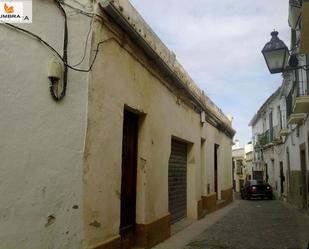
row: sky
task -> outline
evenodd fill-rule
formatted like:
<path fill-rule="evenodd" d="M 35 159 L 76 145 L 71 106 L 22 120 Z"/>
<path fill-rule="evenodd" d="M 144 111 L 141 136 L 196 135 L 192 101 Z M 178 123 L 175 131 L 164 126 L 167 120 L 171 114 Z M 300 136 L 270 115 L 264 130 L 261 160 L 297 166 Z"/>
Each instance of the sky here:
<path fill-rule="evenodd" d="M 178 61 L 182 64 L 198 86 L 228 115 L 233 116 L 233 126 L 237 133 L 234 138 L 239 140 L 244 145 L 251 140 L 251 129 L 248 125 L 251 119 L 260 107 L 266 100 L 281 84 L 282 80 L 281 75 L 270 75 L 261 52 L 263 47 L 270 39 L 270 32 L 274 30 L 279 31 L 279 37 L 289 46 L 290 34 L 288 23 L 288 0 L 192 0 L 188 1 L 182 0 L 130 0 L 134 6 L 169 49 L 175 53 Z"/>

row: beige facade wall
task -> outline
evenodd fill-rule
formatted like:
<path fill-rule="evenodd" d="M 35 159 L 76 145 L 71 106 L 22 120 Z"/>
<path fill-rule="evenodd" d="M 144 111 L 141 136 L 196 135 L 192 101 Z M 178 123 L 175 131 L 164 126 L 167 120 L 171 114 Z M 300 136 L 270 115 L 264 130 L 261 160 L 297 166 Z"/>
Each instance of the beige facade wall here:
<path fill-rule="evenodd" d="M 187 179 L 187 217 L 198 219 L 198 203 L 205 192 L 205 187 L 210 184 L 211 193 L 214 193 L 214 172 L 213 167 L 214 143 L 219 144 L 219 191 L 228 189 L 232 187 L 231 165 L 231 139 L 218 130 L 207 123 L 202 126 L 199 112 L 195 112 L 182 92 L 175 89 L 171 85 L 144 55 L 128 38 L 115 27 L 109 29 L 97 22 L 96 32 L 94 44 L 99 41 L 110 39 L 103 47 L 91 76 L 89 87 L 88 126 L 84 166 L 84 221 L 87 243 L 89 247 L 119 236 L 122 148 L 123 114 L 124 108 L 130 108 L 141 115 L 139 128 L 138 151 L 137 196 L 136 223 L 141 224 L 148 224 L 168 215 L 168 163 L 171 151 L 171 139 L 176 138 L 186 142 L 188 146 Z M 118 36 L 110 31 L 120 32 Z M 202 149 L 206 155 L 200 154 Z M 204 146 L 200 143 L 204 139 Z M 202 169 L 201 160 L 204 164 Z"/>

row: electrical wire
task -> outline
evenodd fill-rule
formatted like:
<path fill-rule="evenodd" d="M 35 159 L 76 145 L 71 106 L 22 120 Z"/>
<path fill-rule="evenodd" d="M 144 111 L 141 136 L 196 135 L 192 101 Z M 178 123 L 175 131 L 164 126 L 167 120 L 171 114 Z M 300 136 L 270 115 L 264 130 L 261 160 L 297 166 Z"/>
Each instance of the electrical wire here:
<path fill-rule="evenodd" d="M 91 63 L 89 68 L 85 69 L 79 69 L 72 66 L 65 62 L 63 58 L 58 52 L 57 50 L 53 48 L 50 44 L 43 40 L 42 38 L 35 34 L 29 31 L 9 23 L 1 22 L 5 25 L 11 28 L 21 32 L 25 33 L 30 36 L 36 39 L 44 45 L 53 52 L 53 54 L 59 58 L 69 69 L 80 72 L 90 72 L 92 69 L 98 54 L 100 45 L 101 45 L 111 40 L 115 40 L 116 39 L 112 37 L 98 43 L 95 50 L 94 49 L 95 54 L 93 59 Z"/>
<path fill-rule="evenodd" d="M 59 0 L 55 0 L 59 9 L 60 9 L 64 17 L 64 35 L 63 50 L 63 54 L 62 59 L 64 63 L 63 82 L 61 93 L 59 94 L 58 90 L 59 84 L 55 84 L 51 79 L 50 92 L 52 96 L 55 101 L 59 101 L 63 99 L 65 97 L 67 88 L 68 76 L 68 65 L 67 67 L 68 61 L 68 52 L 67 54 L 68 46 L 68 30 L 67 17 L 66 13 Z"/>
<path fill-rule="evenodd" d="M 89 17 L 100 16 L 94 13 L 88 12 L 87 12 L 83 10 L 73 6 L 65 2 L 62 3 L 62 4 L 69 7 L 77 12 L 77 13 L 82 14 Z"/>
<path fill-rule="evenodd" d="M 89 39 L 92 29 L 94 18 L 92 18 L 90 24 L 89 30 L 86 37 L 85 45 L 83 54 L 82 58 L 79 63 L 76 64 L 71 67 L 75 67 L 81 65 L 85 59 L 86 58 L 87 50 Z"/>
<path fill-rule="evenodd" d="M 37 35 L 29 31 L 19 27 L 12 24 L 0 21 L 1 22 L 6 26 L 7 26 L 20 32 L 22 32 L 30 36 L 31 37 L 36 39 L 44 45 L 53 52 L 53 54 L 59 58 L 63 61 L 62 56 L 58 53 L 56 49 L 55 49 L 49 44 L 40 37 Z"/>
<path fill-rule="evenodd" d="M 50 79 L 51 84 L 50 87 L 50 91 L 52 98 L 56 101 L 60 101 L 65 97 L 67 88 L 68 76 L 68 69 L 70 69 L 79 72 L 90 72 L 92 69 L 98 56 L 99 48 L 102 44 L 115 39 L 112 37 L 98 43 L 96 47 L 95 53 L 91 63 L 90 64 L 89 68 L 85 69 L 80 69 L 76 67 L 82 64 L 86 58 L 89 39 L 91 33 L 95 15 L 101 18 L 103 17 L 93 13 L 89 13 L 68 4 L 67 4 L 62 0 L 54 0 L 64 17 L 64 30 L 63 53 L 62 57 L 59 52 L 47 42 L 37 35 L 32 32 L 9 23 L 4 22 L 0 21 L 2 23 L 6 26 L 10 28 L 23 33 L 37 40 L 45 46 L 57 57 L 63 62 L 64 66 L 63 76 L 62 87 L 61 93 L 59 93 L 59 83 L 54 79 Z M 86 40 L 83 55 L 79 63 L 72 66 L 68 64 L 68 35 L 69 37 L 68 31 L 67 14 L 62 5 L 65 5 L 73 9 L 79 13 L 92 18 Z"/>

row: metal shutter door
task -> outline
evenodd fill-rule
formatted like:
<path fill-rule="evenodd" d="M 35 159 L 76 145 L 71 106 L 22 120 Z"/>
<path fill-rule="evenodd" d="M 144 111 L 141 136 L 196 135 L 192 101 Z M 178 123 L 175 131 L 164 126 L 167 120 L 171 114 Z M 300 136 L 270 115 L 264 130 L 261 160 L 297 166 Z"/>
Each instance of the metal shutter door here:
<path fill-rule="evenodd" d="M 185 217 L 186 217 L 187 213 L 187 144 L 185 143 L 174 140 L 172 140 L 171 155 L 169 161 L 169 211 L 171 215 L 171 222 L 174 223 L 180 220 Z"/>

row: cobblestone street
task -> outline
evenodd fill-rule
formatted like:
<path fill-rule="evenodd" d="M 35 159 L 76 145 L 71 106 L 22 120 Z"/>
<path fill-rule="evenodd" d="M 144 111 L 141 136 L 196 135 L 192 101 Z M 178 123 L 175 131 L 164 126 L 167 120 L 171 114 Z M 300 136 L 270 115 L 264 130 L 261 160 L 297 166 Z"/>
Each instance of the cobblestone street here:
<path fill-rule="evenodd" d="M 225 216 L 216 223 L 207 229 L 184 248 L 185 249 L 273 249 L 292 249 L 301 248 L 306 249 L 309 242 L 309 216 L 303 214 L 298 210 L 280 201 L 275 200 L 271 201 L 267 200 L 251 200 L 249 201 L 237 199 L 239 206 L 233 209 Z"/>

